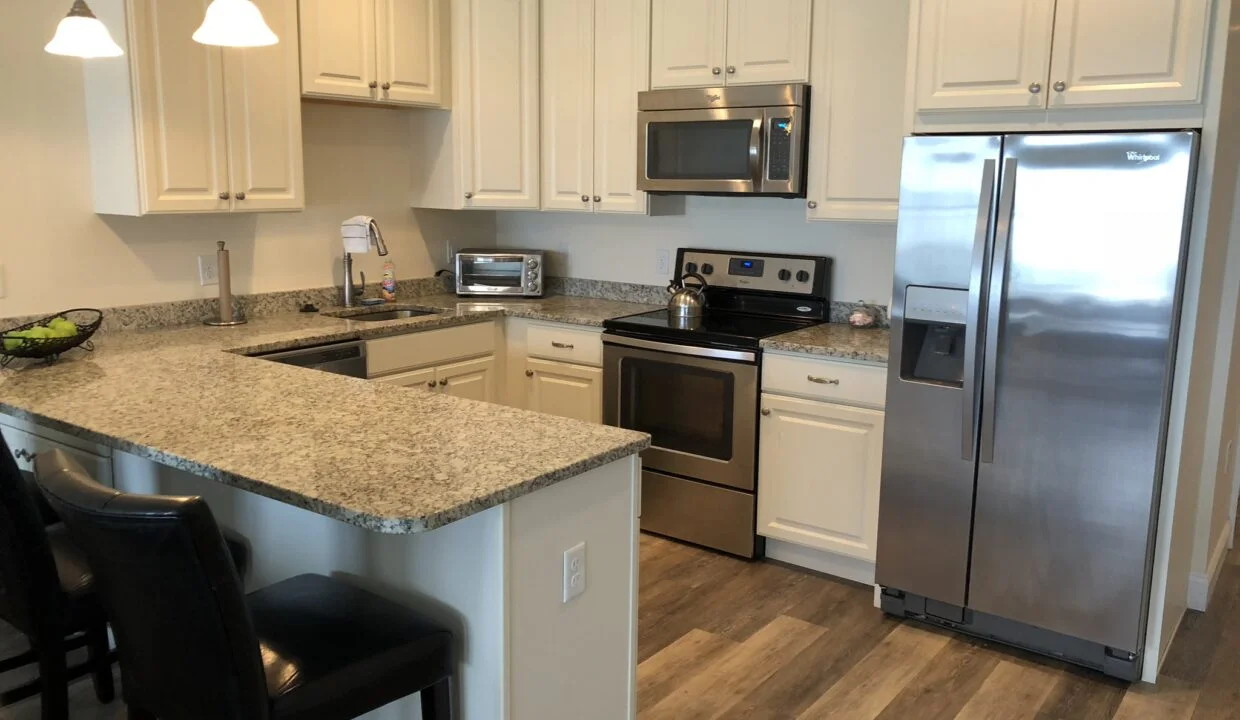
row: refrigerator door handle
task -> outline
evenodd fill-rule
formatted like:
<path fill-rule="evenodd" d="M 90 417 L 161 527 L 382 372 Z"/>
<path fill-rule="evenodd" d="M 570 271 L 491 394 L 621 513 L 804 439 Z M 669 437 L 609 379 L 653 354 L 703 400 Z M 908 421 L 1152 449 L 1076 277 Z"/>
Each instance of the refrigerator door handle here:
<path fill-rule="evenodd" d="M 978 340 L 980 328 L 987 241 L 990 235 L 995 186 L 997 178 L 997 160 L 987 159 L 984 163 L 972 257 L 966 315 L 962 409 L 962 460 L 973 461 L 977 431 L 976 421 L 979 410 L 977 379 L 979 359 Z"/>
<path fill-rule="evenodd" d="M 992 463 L 994 456 L 997 373 L 998 355 L 1003 323 L 1003 311 L 1008 271 L 1010 245 L 1016 186 L 1017 162 L 1016 158 L 1008 158 L 1003 161 L 1002 182 L 995 231 L 995 243 L 989 281 L 986 321 L 981 428 L 980 461 L 986 463 Z"/>

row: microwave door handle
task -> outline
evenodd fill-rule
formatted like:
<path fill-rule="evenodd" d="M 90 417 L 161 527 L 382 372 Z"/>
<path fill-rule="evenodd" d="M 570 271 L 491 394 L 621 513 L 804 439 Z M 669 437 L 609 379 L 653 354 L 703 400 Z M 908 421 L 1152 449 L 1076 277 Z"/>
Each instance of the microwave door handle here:
<path fill-rule="evenodd" d="M 749 168 L 752 187 L 750 191 L 760 192 L 763 184 L 765 160 L 765 151 L 763 146 L 764 126 L 766 121 L 764 114 L 760 113 L 757 117 L 753 118 L 751 130 L 749 150 Z"/>

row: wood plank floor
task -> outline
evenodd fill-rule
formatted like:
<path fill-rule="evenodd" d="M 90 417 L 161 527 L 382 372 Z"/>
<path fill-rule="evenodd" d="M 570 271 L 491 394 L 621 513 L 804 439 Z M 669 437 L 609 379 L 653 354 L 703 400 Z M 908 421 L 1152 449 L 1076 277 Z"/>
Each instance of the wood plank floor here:
<path fill-rule="evenodd" d="M 1127 685 L 1063 663 L 887 617 L 873 607 L 873 588 L 831 579 L 769 562 L 750 563 L 643 534 L 640 597 L 638 690 L 639 720 L 817 720 L 821 718 L 859 720 L 1197 720 L 1240 719 L 1240 553 L 1233 554 L 1224 568 L 1209 613 L 1186 615 L 1158 685 Z M 126 714 L 120 701 L 104 707 L 95 701 L 88 679 L 71 686 L 72 720 L 122 720 Z M 0 720 L 38 720 L 38 700 L 34 699 L 0 710 Z M 0 629 L 0 657 L 16 654 L 22 644 L 13 633 Z M 14 672 L 0 678 L 0 688 L 17 684 L 24 673 Z"/>
<path fill-rule="evenodd" d="M 1208 613 L 1189 613 L 1184 619 L 1158 685 L 1128 684 L 1053 660 L 885 616 L 873 606 L 873 589 L 769 562 L 749 563 L 643 534 L 640 597 L 638 691 L 640 720 L 692 719 L 763 720 L 875 719 L 960 720 L 1213 720 L 1240 716 L 1240 552 L 1228 558 Z"/>

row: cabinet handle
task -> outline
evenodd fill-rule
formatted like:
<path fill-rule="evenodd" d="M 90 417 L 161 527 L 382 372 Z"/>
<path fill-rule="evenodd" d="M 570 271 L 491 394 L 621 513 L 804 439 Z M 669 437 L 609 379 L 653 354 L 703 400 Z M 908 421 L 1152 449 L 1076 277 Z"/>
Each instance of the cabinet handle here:
<path fill-rule="evenodd" d="M 375 89 L 379 86 L 378 85 L 377 81 L 370 81 L 368 85 L 370 89 Z"/>
<path fill-rule="evenodd" d="M 1038 82 L 1034 82 L 1029 85 L 1028 89 L 1031 94 L 1036 94 L 1040 93 L 1042 89 L 1042 85 Z"/>
<path fill-rule="evenodd" d="M 246 193 L 244 192 L 238 192 L 236 195 L 236 199 L 239 200 L 244 201 L 246 198 Z"/>
<path fill-rule="evenodd" d="M 385 91 L 387 91 L 391 89 L 391 84 L 387 82 L 384 82 L 381 87 Z"/>
<path fill-rule="evenodd" d="M 1054 83 L 1053 88 L 1056 92 L 1061 92 L 1061 93 L 1065 91 L 1067 87 L 1066 83 L 1063 81 L 1058 81 Z"/>
<path fill-rule="evenodd" d="M 840 380 L 814 376 L 811 375 L 806 377 L 808 381 L 813 383 L 827 385 L 840 385 Z"/>
<path fill-rule="evenodd" d="M 533 377 L 535 373 L 533 372 L 535 371 L 527 369 L 525 372 L 526 377 Z"/>
<path fill-rule="evenodd" d="M 560 349 L 574 349 L 574 345 L 569 343 L 565 343 L 556 341 L 551 342 L 552 347 Z"/>
<path fill-rule="evenodd" d="M 34 460 L 34 454 L 23 448 L 19 448 L 12 453 L 17 459 L 24 460 Z"/>
<path fill-rule="evenodd" d="M 810 210 L 815 209 L 818 207 L 818 203 L 815 201 L 810 200 L 812 201 L 808 201 L 807 205 Z"/>
<path fill-rule="evenodd" d="M 447 379 L 442 379 L 438 381 L 438 383 L 440 387 L 445 387 L 449 384 Z"/>
<path fill-rule="evenodd" d="M 464 197 L 467 201 L 468 200 L 472 199 L 474 193 L 470 192 L 466 192 L 464 193 Z"/>
<path fill-rule="evenodd" d="M 602 199 L 601 196 L 596 195 L 591 199 L 596 203 L 600 203 Z"/>
<path fill-rule="evenodd" d="M 713 67 L 712 70 L 712 74 L 717 76 L 721 74 L 721 68 L 719 67 Z"/>
<path fill-rule="evenodd" d="M 228 200 L 230 197 L 230 193 L 228 192 L 221 192 L 218 196 L 220 200 Z"/>
<path fill-rule="evenodd" d="M 589 195 L 584 194 L 580 196 L 583 203 L 588 203 L 590 199 Z"/>
<path fill-rule="evenodd" d="M 771 414 L 771 410 L 767 408 L 763 408 L 760 413 L 764 416 L 768 416 Z"/>
<path fill-rule="evenodd" d="M 432 389 L 436 386 L 436 382 L 433 380 L 427 383 L 428 388 Z"/>
<path fill-rule="evenodd" d="M 728 67 L 727 65 L 727 73 L 730 74 L 735 74 L 736 70 L 735 66 L 733 66 L 729 65 Z"/>

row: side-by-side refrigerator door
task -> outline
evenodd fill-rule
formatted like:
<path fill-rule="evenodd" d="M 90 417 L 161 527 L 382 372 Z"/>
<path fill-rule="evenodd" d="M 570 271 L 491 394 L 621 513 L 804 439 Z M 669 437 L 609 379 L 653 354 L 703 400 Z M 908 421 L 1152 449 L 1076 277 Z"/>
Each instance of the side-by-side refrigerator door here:
<path fill-rule="evenodd" d="M 1107 646 L 1111 657 L 1132 661 L 1141 647 L 1175 342 L 1181 278 L 1199 137 L 1194 132 L 1012 136 L 1005 139 L 1004 180 L 996 226 L 987 329 L 972 564 L 968 602 L 972 609 Z"/>
<path fill-rule="evenodd" d="M 971 531 L 981 388 L 981 326 L 988 264 L 1000 181 L 1001 138 L 997 136 L 908 137 L 904 147 L 891 318 L 891 334 L 877 554 L 876 581 L 884 587 L 918 595 L 957 607 L 965 605 Z"/>

